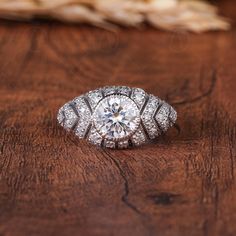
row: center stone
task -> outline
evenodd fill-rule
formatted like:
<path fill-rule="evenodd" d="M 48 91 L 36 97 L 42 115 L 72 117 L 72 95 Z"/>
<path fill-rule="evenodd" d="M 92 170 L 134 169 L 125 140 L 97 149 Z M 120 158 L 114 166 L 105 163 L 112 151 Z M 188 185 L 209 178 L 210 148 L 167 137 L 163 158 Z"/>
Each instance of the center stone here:
<path fill-rule="evenodd" d="M 102 136 L 109 140 L 120 140 L 125 138 L 129 136 L 135 132 L 138 127 L 140 123 L 140 112 L 136 104 L 129 98 L 125 96 L 121 95 L 112 95 L 105 98 L 99 103 L 94 112 L 93 119 L 94 117 L 94 123 L 97 130 Z"/>

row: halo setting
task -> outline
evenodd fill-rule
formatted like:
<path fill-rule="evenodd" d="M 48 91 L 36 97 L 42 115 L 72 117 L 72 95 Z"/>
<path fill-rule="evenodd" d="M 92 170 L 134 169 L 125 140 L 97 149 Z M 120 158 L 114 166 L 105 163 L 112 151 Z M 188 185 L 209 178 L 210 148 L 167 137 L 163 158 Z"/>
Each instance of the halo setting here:
<path fill-rule="evenodd" d="M 111 95 L 101 100 L 94 111 L 93 120 L 95 127 L 99 134 L 106 139 L 115 141 L 124 139 L 131 136 L 137 129 L 140 123 L 140 112 L 136 104 L 129 98 L 123 95 Z"/>

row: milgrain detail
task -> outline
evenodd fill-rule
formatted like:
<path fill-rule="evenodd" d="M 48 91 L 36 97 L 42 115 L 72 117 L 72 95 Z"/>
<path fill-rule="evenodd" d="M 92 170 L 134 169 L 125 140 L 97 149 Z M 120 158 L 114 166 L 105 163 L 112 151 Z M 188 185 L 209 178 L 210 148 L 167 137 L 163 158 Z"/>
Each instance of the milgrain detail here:
<path fill-rule="evenodd" d="M 176 112 L 170 105 L 153 95 L 148 95 L 144 90 L 137 88 L 131 88 L 123 86 L 111 86 L 94 90 L 76 98 L 63 106 L 59 111 L 58 116 L 58 122 L 68 131 L 73 130 L 76 136 L 86 139 L 92 144 L 102 147 L 111 148 L 117 148 L 121 149 L 133 146 L 139 146 L 160 135 L 173 125 L 177 117 Z"/>

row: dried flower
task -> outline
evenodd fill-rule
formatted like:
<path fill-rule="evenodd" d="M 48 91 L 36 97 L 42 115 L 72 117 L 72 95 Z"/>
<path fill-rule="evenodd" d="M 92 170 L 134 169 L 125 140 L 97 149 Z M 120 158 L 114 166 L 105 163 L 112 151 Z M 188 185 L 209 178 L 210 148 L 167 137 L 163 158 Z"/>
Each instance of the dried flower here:
<path fill-rule="evenodd" d="M 133 26 L 135 27 L 140 25 L 141 23 L 146 22 L 155 27 L 167 30 L 187 30 L 195 32 L 201 32 L 209 30 L 227 30 L 231 27 L 227 20 L 221 17 L 217 13 L 217 8 L 208 3 L 197 0 L 50 0 L 1 0 L 0 5 L 0 18 L 29 20 L 36 17 L 37 18 L 44 17 L 53 18 L 62 21 L 77 23 L 81 23 L 86 22 L 98 26 L 106 28 L 111 28 L 116 25 Z"/>

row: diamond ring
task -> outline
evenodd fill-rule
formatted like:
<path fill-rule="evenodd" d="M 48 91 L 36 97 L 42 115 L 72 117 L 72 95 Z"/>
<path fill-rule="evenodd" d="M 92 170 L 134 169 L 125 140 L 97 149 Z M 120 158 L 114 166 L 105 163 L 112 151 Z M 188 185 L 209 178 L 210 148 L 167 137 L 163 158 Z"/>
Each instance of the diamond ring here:
<path fill-rule="evenodd" d="M 91 143 L 98 146 L 110 148 L 127 148 L 133 146 L 139 146 L 157 137 L 163 133 L 174 124 L 177 118 L 177 113 L 169 104 L 155 96 L 147 93 L 143 90 L 139 88 L 131 88 L 123 86 L 113 86 L 96 89 L 78 97 L 67 103 L 62 107 L 59 110 L 57 118 L 59 123 L 68 131 L 72 131 L 80 138 L 86 139 Z"/>

